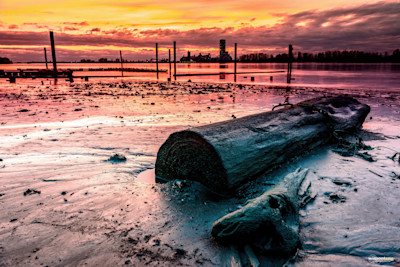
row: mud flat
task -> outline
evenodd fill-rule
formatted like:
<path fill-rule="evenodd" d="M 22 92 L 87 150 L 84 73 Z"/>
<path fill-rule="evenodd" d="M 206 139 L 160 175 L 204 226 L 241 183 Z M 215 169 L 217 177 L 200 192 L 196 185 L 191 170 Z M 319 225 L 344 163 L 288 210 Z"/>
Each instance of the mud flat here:
<path fill-rule="evenodd" d="M 398 261 L 400 257 L 399 205 L 400 165 L 395 153 L 400 152 L 400 91 L 308 88 L 286 88 L 227 84 L 138 82 L 117 80 L 50 84 L 50 80 L 36 81 L 14 84 L 0 84 L 0 160 L 0 205 L 2 209 L 0 220 L 0 266 L 74 266 L 79 265 L 126 266 L 222 266 L 232 261 L 232 251 L 236 251 L 245 264 L 246 247 L 221 244 L 211 237 L 211 228 L 214 222 L 225 215 L 243 207 L 248 199 L 258 197 L 287 174 L 300 167 L 309 168 L 311 187 L 318 196 L 299 212 L 300 241 L 302 245 L 293 261 L 296 266 L 346 265 L 371 266 L 384 264 L 378 260 L 387 257 Z M 231 198 L 220 198 L 195 182 L 173 181 L 163 184 L 141 183 L 136 180 L 140 172 L 154 168 L 157 150 L 171 133 L 191 127 L 237 118 L 270 110 L 276 105 L 284 102 L 286 97 L 294 104 L 312 97 L 347 94 L 370 106 L 371 110 L 358 137 L 374 149 L 366 151 L 374 160 L 368 161 L 358 156 L 343 156 L 333 151 L 335 145 L 323 147 L 289 162 L 238 189 L 237 194 Z M 253 250 L 262 265 L 273 264 L 273 259 Z M 116 154 L 124 156 L 127 160 L 109 160 Z"/>

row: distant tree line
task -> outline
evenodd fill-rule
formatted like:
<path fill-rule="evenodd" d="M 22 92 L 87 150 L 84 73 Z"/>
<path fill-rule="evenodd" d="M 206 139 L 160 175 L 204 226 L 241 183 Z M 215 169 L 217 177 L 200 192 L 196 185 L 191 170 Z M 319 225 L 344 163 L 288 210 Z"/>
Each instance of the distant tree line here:
<path fill-rule="evenodd" d="M 293 56 L 293 62 L 327 62 L 350 63 L 374 63 L 387 62 L 400 63 L 400 49 L 396 49 L 390 54 L 387 52 L 383 53 L 373 52 L 367 52 L 350 50 L 338 51 L 329 51 L 318 53 L 305 53 L 299 52 Z M 240 62 L 277 62 L 283 63 L 287 62 L 289 57 L 287 53 L 279 54 L 275 55 L 263 53 L 252 53 L 240 56 L 238 60 Z M 81 63 L 120 63 L 120 58 L 113 59 L 101 58 L 98 61 L 90 59 L 80 59 Z M 8 58 L 4 57 L 0 57 L 0 64 L 9 64 L 14 63 Z M 154 62 L 154 60 L 131 61 L 127 60 L 123 60 L 123 62 Z M 168 62 L 168 59 L 160 59 L 160 62 Z"/>
<path fill-rule="evenodd" d="M 120 59 L 118 58 L 114 59 L 102 58 L 97 59 L 99 60 L 87 59 L 82 59 L 78 62 L 83 63 L 120 63 Z M 126 63 L 146 63 L 155 62 L 155 59 L 143 60 L 129 60 L 123 59 L 123 62 Z M 168 63 L 168 59 L 159 59 L 159 63 Z"/>
<path fill-rule="evenodd" d="M 81 58 L 80 63 L 120 63 L 120 59 L 119 58 L 113 59 L 104 58 L 100 58 L 96 61 L 97 60 L 87 59 L 82 59 Z M 131 61 L 123 59 L 123 62 L 137 62 L 135 61 Z"/>
<path fill-rule="evenodd" d="M 120 59 L 119 58 L 112 60 L 114 59 L 101 58 L 97 61 L 90 59 L 81 59 L 80 62 L 83 63 L 98 63 L 96 62 L 101 63 L 119 63 L 120 61 Z M 128 62 L 127 60 L 123 60 L 123 62 Z"/>
<path fill-rule="evenodd" d="M 391 62 L 400 62 L 400 49 L 395 49 L 391 55 L 387 53 L 370 52 L 354 51 L 346 51 L 348 50 L 340 51 L 329 51 L 318 53 L 306 53 L 298 52 L 294 57 L 294 62 L 327 62 L 350 63 L 368 63 Z M 246 54 L 239 57 L 239 62 L 288 62 L 288 54 L 271 55 L 263 53 L 253 53 L 251 54 Z"/>
<path fill-rule="evenodd" d="M 1 57 L 0 58 L 0 64 L 11 64 L 12 62 L 9 58 Z"/>

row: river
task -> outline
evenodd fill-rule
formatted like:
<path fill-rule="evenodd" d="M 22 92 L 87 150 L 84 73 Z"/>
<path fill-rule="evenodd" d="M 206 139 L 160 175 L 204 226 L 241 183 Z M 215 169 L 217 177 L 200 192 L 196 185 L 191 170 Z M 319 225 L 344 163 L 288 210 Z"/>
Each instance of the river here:
<path fill-rule="evenodd" d="M 383 89 L 400 90 L 400 63 L 294 63 L 293 65 L 291 85 L 305 87 L 336 88 Z M 287 64 L 283 63 L 238 63 L 237 68 L 237 73 L 236 82 L 246 84 L 257 84 L 277 86 L 287 85 L 287 73 L 286 75 Z M 186 81 L 190 80 L 194 82 L 234 83 L 234 75 L 224 73 L 234 73 L 234 63 L 221 64 L 217 63 L 177 63 L 177 75 L 188 74 L 203 74 L 212 73 L 221 75 L 178 76 L 176 81 Z M 58 63 L 58 69 L 73 69 L 75 76 L 121 76 L 121 71 L 88 71 L 89 68 L 97 69 L 100 68 L 121 68 L 120 63 Z M 0 66 L 0 69 L 7 70 L 46 68 L 44 63 L 19 63 Z M 146 80 L 157 80 L 157 76 L 155 72 L 124 72 L 125 79 Z M 123 68 L 156 69 L 156 63 L 124 63 Z M 162 81 L 166 81 L 170 76 L 168 63 L 160 63 L 158 69 L 166 72 L 160 72 L 158 80 Z M 172 63 L 172 76 L 174 71 Z"/>

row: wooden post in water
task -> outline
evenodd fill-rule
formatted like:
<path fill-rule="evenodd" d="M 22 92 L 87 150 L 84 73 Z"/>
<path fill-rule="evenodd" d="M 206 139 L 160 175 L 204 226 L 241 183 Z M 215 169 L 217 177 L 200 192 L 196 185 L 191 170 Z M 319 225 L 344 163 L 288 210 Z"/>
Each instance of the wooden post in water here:
<path fill-rule="evenodd" d="M 174 59 L 174 80 L 176 80 L 176 41 L 173 42 Z"/>
<path fill-rule="evenodd" d="M 53 31 L 50 31 L 50 37 L 52 53 L 52 58 L 54 74 L 55 79 L 57 79 L 57 74 L 58 74 L 57 70 L 56 55 L 55 51 L 54 36 Z"/>
<path fill-rule="evenodd" d="M 287 83 L 291 83 L 291 78 L 292 80 L 291 76 L 292 70 L 293 52 L 293 48 L 291 44 L 289 44 L 288 51 L 288 61 L 287 78 Z"/>
<path fill-rule="evenodd" d="M 171 51 L 169 48 L 169 78 L 171 78 Z"/>
<path fill-rule="evenodd" d="M 156 45 L 156 65 L 157 79 L 159 79 L 159 74 L 158 59 L 158 43 L 154 44 Z"/>
<path fill-rule="evenodd" d="M 120 54 L 121 68 L 122 76 L 124 76 L 123 69 L 123 63 L 122 52 L 120 49 Z"/>
<path fill-rule="evenodd" d="M 235 43 L 234 59 L 234 80 L 236 83 L 237 67 L 237 43 Z"/>
<path fill-rule="evenodd" d="M 46 48 L 44 48 L 44 53 L 45 59 L 46 69 L 48 69 L 47 53 Z"/>

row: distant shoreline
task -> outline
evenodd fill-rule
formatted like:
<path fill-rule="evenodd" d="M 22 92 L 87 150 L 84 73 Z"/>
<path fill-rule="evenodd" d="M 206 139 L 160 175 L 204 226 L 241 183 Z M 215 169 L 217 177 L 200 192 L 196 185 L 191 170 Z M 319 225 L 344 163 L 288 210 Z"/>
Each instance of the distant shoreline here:
<path fill-rule="evenodd" d="M 320 62 L 316 61 L 306 62 L 298 62 L 296 61 L 292 63 L 294 64 L 299 63 L 307 63 L 330 64 L 400 64 L 400 62 L 387 62 L 389 61 L 381 62 Z M 120 62 L 81 62 L 61 61 L 57 61 L 58 64 L 120 64 Z M 2 65 L 25 64 L 46 64 L 45 62 L 35 61 L 31 61 L 29 62 L 22 62 L 4 63 L 0 63 Z M 178 62 L 177 60 L 177 63 L 182 64 L 217 64 L 220 62 Z M 236 63 L 255 64 L 273 63 L 284 64 L 288 62 L 243 62 L 239 61 Z M 154 64 L 157 62 L 124 62 L 124 64 Z M 235 62 L 225 62 L 223 63 L 219 63 L 222 64 L 232 64 Z M 159 62 L 159 64 L 168 64 L 168 62 Z M 51 60 L 48 64 L 52 64 Z"/>

